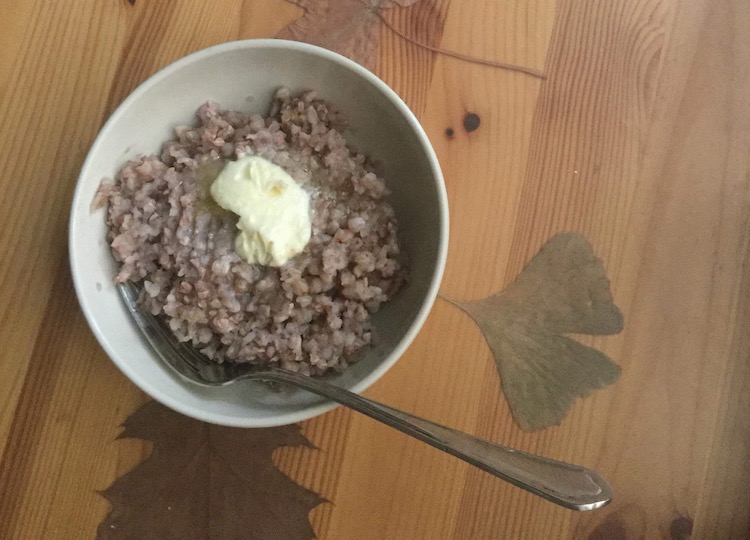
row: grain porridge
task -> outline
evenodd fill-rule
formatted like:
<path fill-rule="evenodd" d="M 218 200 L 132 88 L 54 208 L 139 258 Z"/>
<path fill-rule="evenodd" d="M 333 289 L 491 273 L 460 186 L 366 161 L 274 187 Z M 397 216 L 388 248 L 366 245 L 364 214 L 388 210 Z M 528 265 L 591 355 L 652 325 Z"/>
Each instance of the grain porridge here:
<path fill-rule="evenodd" d="M 343 135 L 347 119 L 311 91 L 295 97 L 283 88 L 276 93 L 267 117 L 223 109 L 211 101 L 198 108 L 196 125 L 176 127 L 174 138 L 164 143 L 160 156 L 144 156 L 127 163 L 113 180 L 104 180 L 93 203 L 97 206 L 108 204 L 108 238 L 119 269 L 115 282 L 132 281 L 141 284 L 140 307 L 164 318 L 180 341 L 189 341 L 209 358 L 219 362 L 250 362 L 261 367 L 274 366 L 313 375 L 344 370 L 359 350 L 370 345 L 375 337 L 370 317 L 402 287 L 408 277 L 403 252 L 399 249 L 395 213 L 385 198 L 389 191 L 369 159 L 349 146 Z M 219 207 L 210 196 L 210 185 L 228 161 L 247 155 L 259 156 L 283 168 L 310 196 L 311 237 L 303 251 L 279 267 L 249 264 L 233 250 L 238 216 Z"/>

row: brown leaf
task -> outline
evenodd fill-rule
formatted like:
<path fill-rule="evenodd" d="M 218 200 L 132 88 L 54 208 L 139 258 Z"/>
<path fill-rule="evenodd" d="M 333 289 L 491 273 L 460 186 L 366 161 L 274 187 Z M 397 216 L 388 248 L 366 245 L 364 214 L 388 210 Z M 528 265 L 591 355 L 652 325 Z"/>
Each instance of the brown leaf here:
<path fill-rule="evenodd" d="M 375 68 L 379 39 L 379 14 L 381 10 L 396 7 L 407 7 L 420 0 L 287 0 L 303 8 L 304 15 L 277 33 L 278 38 L 300 41 L 320 46 L 337 52 L 361 64 L 371 70 Z"/>
<path fill-rule="evenodd" d="M 98 539 L 219 540 L 240 539 L 307 539 L 315 537 L 308 518 L 309 511 L 325 500 L 313 492 L 296 484 L 275 467 L 272 460 L 273 450 L 283 446 L 312 446 L 301 433 L 297 425 L 263 429 L 243 429 L 214 426 L 183 416 L 155 402 L 149 402 L 134 413 L 125 421 L 121 438 L 137 438 L 153 442 L 153 452 L 149 458 L 113 483 L 103 494 L 111 502 L 112 510 L 98 528 Z"/>
<path fill-rule="evenodd" d="M 623 329 L 623 316 L 613 302 L 603 264 L 593 253 L 591 246 L 582 236 L 572 233 L 561 233 L 549 240 L 506 290 L 479 301 L 456 304 L 468 313 L 480 327 L 493 353 L 506 397 L 516 420 L 524 430 L 536 430 L 560 423 L 575 399 L 589 394 L 594 390 L 611 384 L 619 377 L 620 369 L 605 355 L 566 336 L 572 333 L 598 335 L 616 334 Z"/>

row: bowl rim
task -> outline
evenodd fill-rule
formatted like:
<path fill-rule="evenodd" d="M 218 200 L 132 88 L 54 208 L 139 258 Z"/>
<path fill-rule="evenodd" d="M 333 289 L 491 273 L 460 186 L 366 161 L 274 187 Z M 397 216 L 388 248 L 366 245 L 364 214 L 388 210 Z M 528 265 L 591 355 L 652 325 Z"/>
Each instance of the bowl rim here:
<path fill-rule="evenodd" d="M 193 62 L 235 50 L 262 49 L 274 48 L 299 51 L 320 57 L 348 69 L 374 86 L 403 116 L 416 136 L 429 164 L 439 203 L 439 236 L 437 260 L 431 280 L 419 311 L 397 345 L 380 364 L 349 389 L 360 394 L 382 377 L 407 350 L 424 324 L 437 296 L 447 260 L 449 225 L 448 198 L 443 176 L 436 153 L 419 121 L 400 96 L 376 75 L 356 62 L 328 49 L 301 42 L 269 38 L 231 41 L 211 46 L 186 55 L 158 70 L 135 88 L 116 108 L 99 130 L 86 156 L 76 181 L 68 224 L 68 257 L 76 297 L 89 327 L 111 361 L 136 386 L 156 401 L 182 414 L 208 423 L 232 427 L 271 427 L 297 423 L 327 412 L 340 405 L 329 400 L 321 404 L 305 407 L 297 411 L 280 413 L 263 418 L 235 417 L 195 408 L 167 395 L 147 379 L 140 376 L 119 353 L 115 351 L 101 331 L 81 291 L 85 277 L 76 270 L 74 226 L 83 191 L 82 180 L 111 127 L 140 96 L 162 80 Z M 186 386 L 191 383 L 182 381 Z"/>

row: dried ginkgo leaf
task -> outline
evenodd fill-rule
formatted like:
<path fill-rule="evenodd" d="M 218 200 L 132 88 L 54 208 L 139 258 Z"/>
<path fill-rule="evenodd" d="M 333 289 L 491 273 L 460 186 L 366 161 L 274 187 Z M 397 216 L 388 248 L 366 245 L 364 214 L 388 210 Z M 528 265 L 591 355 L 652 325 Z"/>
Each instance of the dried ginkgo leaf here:
<path fill-rule="evenodd" d="M 272 451 L 283 446 L 312 446 L 296 425 L 262 429 L 240 429 L 211 425 L 186 417 L 152 401 L 140 408 L 125 421 L 121 438 L 136 438 L 154 442 L 150 457 L 117 480 L 102 493 L 112 504 L 111 512 L 99 526 L 97 538 L 102 539 L 187 540 L 274 539 L 308 539 L 316 537 L 308 519 L 309 511 L 325 500 L 315 493 L 295 483 L 276 468 L 272 460 Z"/>
<path fill-rule="evenodd" d="M 396 7 L 406 7 L 420 0 L 288 0 L 304 9 L 304 15 L 283 29 L 276 37 L 310 43 L 335 51 L 355 61 L 372 70 L 376 64 L 379 39 L 380 10 Z"/>
<path fill-rule="evenodd" d="M 614 382 L 620 374 L 620 368 L 601 352 L 581 344 L 565 335 L 574 333 L 596 335 L 616 334 L 623 329 L 623 316 L 614 304 L 602 262 L 594 254 L 590 245 L 582 236 L 572 233 L 561 233 L 552 238 L 529 263 L 517 278 L 506 290 L 484 299 L 472 302 L 453 302 L 471 316 L 480 327 L 493 354 L 504 392 L 516 421 L 524 430 L 536 430 L 560 423 L 575 399 Z"/>

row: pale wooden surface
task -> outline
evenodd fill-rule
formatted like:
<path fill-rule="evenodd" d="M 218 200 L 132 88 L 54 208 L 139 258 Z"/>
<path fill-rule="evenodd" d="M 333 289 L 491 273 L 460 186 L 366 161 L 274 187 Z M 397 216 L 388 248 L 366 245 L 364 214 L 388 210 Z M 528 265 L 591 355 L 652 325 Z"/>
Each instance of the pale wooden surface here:
<path fill-rule="evenodd" d="M 469 318 L 441 299 L 409 352 L 367 395 L 501 443 L 594 467 L 612 482 L 617 500 L 603 511 L 581 514 L 564 511 L 360 416 L 341 409 L 303 424 L 304 432 L 319 449 L 279 450 L 278 463 L 290 476 L 333 502 L 316 508 L 310 517 L 319 538 L 670 538 L 691 522 L 695 538 L 750 537 L 750 266 L 750 12 L 746 0 L 587 0 L 423 0 L 411 8 L 385 13 L 400 31 L 418 38 L 431 28 L 441 48 L 545 70 L 545 81 L 431 54 L 382 29 L 378 72 L 420 116 L 443 164 L 452 209 L 450 253 L 442 293 L 451 298 L 477 299 L 505 287 L 549 236 L 561 230 L 578 230 L 590 239 L 612 278 L 615 300 L 626 316 L 626 330 L 616 337 L 583 340 L 605 351 L 624 368 L 620 382 L 576 404 L 562 425 L 536 434 L 524 434 L 512 423 L 487 346 Z M 165 64 L 201 47 L 233 39 L 272 36 L 301 12 L 283 0 L 213 1 L 100 0 L 44 1 L 0 0 L 0 298 L 0 511 L 0 538 L 91 538 L 109 507 L 97 493 L 149 453 L 145 443 L 115 440 L 121 421 L 146 399 L 109 362 L 86 326 L 73 295 L 66 259 L 66 218 L 77 173 L 90 143 L 106 117 L 137 84 Z M 480 128 L 467 135 L 461 121 L 469 110 L 481 116 Z"/>

